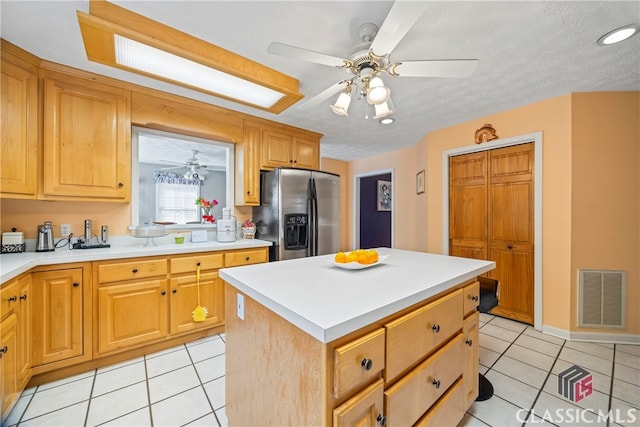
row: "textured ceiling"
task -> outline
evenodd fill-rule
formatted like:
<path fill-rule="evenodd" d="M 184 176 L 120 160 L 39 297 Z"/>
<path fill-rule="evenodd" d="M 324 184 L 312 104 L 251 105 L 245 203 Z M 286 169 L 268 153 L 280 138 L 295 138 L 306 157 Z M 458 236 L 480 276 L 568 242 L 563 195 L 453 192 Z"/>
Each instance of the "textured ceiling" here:
<path fill-rule="evenodd" d="M 572 92 L 640 90 L 640 36 L 606 48 L 596 45 L 596 39 L 610 30 L 627 24 L 640 22 L 640 2 L 497 1 L 493 2 L 451 1 L 430 2 L 425 12 L 391 54 L 392 61 L 431 59 L 477 58 L 481 61 L 474 75 L 467 79 L 403 78 L 383 77 L 392 92 L 396 122 L 390 126 L 383 126 L 372 120 L 365 120 L 356 107 L 364 107 L 352 102 L 349 118 L 337 116 L 328 109 L 334 97 L 309 110 L 299 110 L 296 105 L 276 115 L 91 62 L 86 59 L 75 10 L 88 11 L 88 1 L 13 1 L 1 0 L 1 37 L 45 59 L 189 97 L 239 111 L 322 133 L 321 156 L 345 160 L 352 160 L 414 145 L 428 132 L 475 119 L 481 128 L 483 116 Z M 235 52 L 297 78 L 303 95 L 310 98 L 348 75 L 342 70 L 266 53 L 269 43 L 276 41 L 340 57 L 346 57 L 347 52 L 358 43 L 357 28 L 365 22 L 382 23 L 392 4 L 387 1 L 257 1 L 113 1 L 121 6 Z M 499 134 L 501 124 L 493 123 Z"/>

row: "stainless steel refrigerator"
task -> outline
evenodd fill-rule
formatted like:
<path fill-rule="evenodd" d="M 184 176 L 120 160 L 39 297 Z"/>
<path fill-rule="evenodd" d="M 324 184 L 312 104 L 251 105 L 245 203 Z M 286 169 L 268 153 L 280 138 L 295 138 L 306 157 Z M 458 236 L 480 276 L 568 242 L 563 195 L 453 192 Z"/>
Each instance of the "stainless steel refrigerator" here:
<path fill-rule="evenodd" d="M 334 174 L 318 171 L 289 168 L 279 168 L 272 171 L 263 173 L 261 177 L 261 206 L 253 207 L 253 219 L 257 227 L 257 238 L 272 241 L 273 245 L 270 249 L 270 261 L 284 260 L 339 252 L 340 247 L 340 177 Z"/>

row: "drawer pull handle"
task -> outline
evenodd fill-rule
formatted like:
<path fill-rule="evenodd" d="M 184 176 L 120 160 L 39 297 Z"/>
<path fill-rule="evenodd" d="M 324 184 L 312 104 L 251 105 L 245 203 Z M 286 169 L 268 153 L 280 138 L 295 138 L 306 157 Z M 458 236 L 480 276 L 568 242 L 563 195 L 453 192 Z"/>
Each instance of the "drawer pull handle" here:
<path fill-rule="evenodd" d="M 135 267 L 132 271 L 132 273 L 137 273 L 138 271 L 137 267 L 136 269 Z"/>
<path fill-rule="evenodd" d="M 361 362 L 361 366 L 367 371 L 369 371 L 372 369 L 373 365 L 373 361 L 371 359 L 364 358 Z"/>
<path fill-rule="evenodd" d="M 467 339 L 465 342 L 465 344 L 469 345 L 467 346 L 471 346 L 473 345 L 473 341 L 471 339 Z"/>
<path fill-rule="evenodd" d="M 25 300 L 27 299 L 27 295 L 23 295 L 18 298 L 21 300 Z"/>
<path fill-rule="evenodd" d="M 433 379 L 435 380 L 432 381 L 433 386 L 434 385 L 436 389 L 439 389 L 441 384 L 440 380 Z"/>
<path fill-rule="evenodd" d="M 8 298 L 8 302 L 13 302 L 17 301 L 17 297 L 15 296 L 10 297 Z"/>
<path fill-rule="evenodd" d="M 436 324 L 435 323 L 432 327 L 432 330 L 437 333 L 440 331 L 440 326 Z"/>
<path fill-rule="evenodd" d="M 161 291 L 161 295 L 163 296 L 166 295 L 166 291 Z"/>
<path fill-rule="evenodd" d="M 78 282 L 74 282 L 73 285 L 73 287 L 78 287 L 80 284 Z"/>
<path fill-rule="evenodd" d="M 376 420 L 380 425 L 381 427 L 385 427 L 387 422 L 386 417 L 381 414 L 378 414 Z"/>
<path fill-rule="evenodd" d="M 471 295 L 471 300 L 475 302 L 478 302 L 479 301 L 479 297 L 476 295 L 472 296 Z"/>

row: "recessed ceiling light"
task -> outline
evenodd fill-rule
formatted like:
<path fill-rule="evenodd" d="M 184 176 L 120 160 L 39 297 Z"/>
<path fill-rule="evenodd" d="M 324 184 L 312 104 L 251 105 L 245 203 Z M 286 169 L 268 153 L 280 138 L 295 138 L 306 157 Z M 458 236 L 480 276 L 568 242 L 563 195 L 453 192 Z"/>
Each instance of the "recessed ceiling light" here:
<path fill-rule="evenodd" d="M 379 120 L 379 123 L 383 125 L 388 125 L 394 123 L 395 119 L 390 117 L 386 117 Z"/>
<path fill-rule="evenodd" d="M 640 24 L 630 24 L 611 31 L 602 36 L 597 40 L 597 44 L 603 46 L 609 45 L 613 44 L 618 43 L 627 39 L 638 33 L 640 29 Z"/>

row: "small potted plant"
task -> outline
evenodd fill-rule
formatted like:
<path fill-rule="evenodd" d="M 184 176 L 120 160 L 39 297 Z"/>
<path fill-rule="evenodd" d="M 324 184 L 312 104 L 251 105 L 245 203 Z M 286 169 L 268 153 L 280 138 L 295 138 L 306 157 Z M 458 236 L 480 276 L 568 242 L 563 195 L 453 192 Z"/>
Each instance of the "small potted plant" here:
<path fill-rule="evenodd" d="M 252 219 L 247 219 L 241 225 L 243 236 L 246 239 L 254 239 L 256 231 L 256 227 Z"/>

